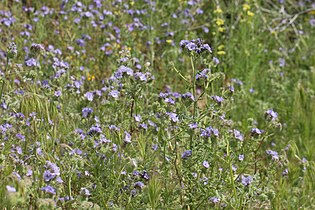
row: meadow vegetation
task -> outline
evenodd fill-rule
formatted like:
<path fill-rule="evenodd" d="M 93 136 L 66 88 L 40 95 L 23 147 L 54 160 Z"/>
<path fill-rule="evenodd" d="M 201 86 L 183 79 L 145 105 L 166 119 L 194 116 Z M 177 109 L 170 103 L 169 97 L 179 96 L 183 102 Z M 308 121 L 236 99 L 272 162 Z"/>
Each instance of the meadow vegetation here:
<path fill-rule="evenodd" d="M 173 0 L 169 1 L 153 0 L 55 0 L 38 1 L 2 0 L 0 7 L 0 209 L 315 209 L 315 41 L 315 4 L 310 0 L 212 0 Z"/>

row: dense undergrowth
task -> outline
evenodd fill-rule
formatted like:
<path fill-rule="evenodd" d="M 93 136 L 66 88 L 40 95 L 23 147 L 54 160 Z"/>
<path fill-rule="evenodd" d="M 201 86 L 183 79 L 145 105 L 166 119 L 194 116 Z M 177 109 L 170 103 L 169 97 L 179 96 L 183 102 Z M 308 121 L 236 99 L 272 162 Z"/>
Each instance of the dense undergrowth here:
<path fill-rule="evenodd" d="M 215 1 L 194 0 L 152 1 L 100 1 L 20 1 L 0 1 L 0 31 L 1 35 L 0 56 L 1 89 L 0 96 L 0 205 L 2 209 L 311 209 L 315 208 L 314 187 L 315 89 L 315 4 L 310 1 L 279 0 Z"/>

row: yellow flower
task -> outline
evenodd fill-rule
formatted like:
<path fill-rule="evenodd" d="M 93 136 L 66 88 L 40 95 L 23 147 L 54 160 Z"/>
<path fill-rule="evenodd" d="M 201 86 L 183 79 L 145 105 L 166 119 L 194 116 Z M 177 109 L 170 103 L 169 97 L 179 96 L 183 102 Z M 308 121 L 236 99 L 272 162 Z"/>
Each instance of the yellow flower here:
<path fill-rule="evenodd" d="M 224 24 L 224 20 L 219 18 L 216 20 L 216 24 L 219 26 L 225 25 Z"/>
<path fill-rule="evenodd" d="M 224 49 L 224 45 L 219 45 L 218 48 L 218 50 L 220 50 Z"/>
<path fill-rule="evenodd" d="M 171 44 L 173 43 L 173 40 L 166 40 L 166 43 Z"/>
<path fill-rule="evenodd" d="M 307 13 L 310 15 L 315 15 L 315 9 L 310 11 Z"/>
<path fill-rule="evenodd" d="M 87 76 L 88 81 L 94 81 L 95 80 L 95 76 L 94 75 L 90 75 L 89 72 Z"/>
<path fill-rule="evenodd" d="M 225 55 L 226 54 L 225 51 L 218 51 L 217 54 L 220 55 Z"/>
<path fill-rule="evenodd" d="M 132 6 L 136 3 L 134 1 L 130 1 L 130 5 Z"/>
<path fill-rule="evenodd" d="M 250 11 L 247 11 L 247 15 L 251 17 L 255 16 L 254 15 L 254 13 Z"/>
<path fill-rule="evenodd" d="M 223 27 L 219 27 L 218 30 L 220 32 L 224 32 L 225 30 L 225 28 Z"/>
<path fill-rule="evenodd" d="M 222 9 L 218 6 L 217 6 L 216 10 L 213 12 L 219 14 L 223 13 Z"/>
<path fill-rule="evenodd" d="M 250 9 L 250 5 L 249 5 L 245 3 L 244 5 L 243 3 L 243 11 L 246 11 Z"/>

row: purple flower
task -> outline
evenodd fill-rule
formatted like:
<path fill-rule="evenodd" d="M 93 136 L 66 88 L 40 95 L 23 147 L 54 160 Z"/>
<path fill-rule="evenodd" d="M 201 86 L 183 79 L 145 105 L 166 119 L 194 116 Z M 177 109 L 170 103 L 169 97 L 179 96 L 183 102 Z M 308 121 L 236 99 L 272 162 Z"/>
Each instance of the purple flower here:
<path fill-rule="evenodd" d="M 187 98 L 192 99 L 190 100 L 194 101 L 194 98 L 192 93 L 188 92 L 183 94 L 182 93 L 182 98 L 186 99 Z"/>
<path fill-rule="evenodd" d="M 55 174 L 50 172 L 51 171 L 46 170 L 43 175 L 44 179 L 45 182 L 49 182 L 55 178 L 57 176 Z"/>
<path fill-rule="evenodd" d="M 270 109 L 266 111 L 265 114 L 266 118 L 272 119 L 270 120 L 272 121 L 276 121 L 277 117 L 278 117 L 278 113 L 273 111 L 274 110 Z"/>
<path fill-rule="evenodd" d="M 135 183 L 134 186 L 136 188 L 141 189 L 145 186 L 143 182 L 139 181 Z"/>
<path fill-rule="evenodd" d="M 25 136 L 19 133 L 17 133 L 16 136 L 17 138 L 23 141 L 25 141 Z"/>
<path fill-rule="evenodd" d="M 186 45 L 186 48 L 190 51 L 194 51 L 197 47 L 198 46 L 194 43 L 190 42 Z"/>
<path fill-rule="evenodd" d="M 61 90 L 56 90 L 58 91 L 55 91 L 54 95 L 57 97 L 60 97 L 62 94 Z"/>
<path fill-rule="evenodd" d="M 76 42 L 79 46 L 84 47 L 85 45 L 85 41 L 82 39 L 77 39 Z"/>
<path fill-rule="evenodd" d="M 125 131 L 125 134 L 124 143 L 131 143 L 131 137 L 130 133 L 129 133 Z"/>
<path fill-rule="evenodd" d="M 235 129 L 233 129 L 234 137 L 240 141 L 243 141 L 244 139 L 244 137 L 241 133 L 241 132 Z"/>
<path fill-rule="evenodd" d="M 200 54 L 205 51 L 212 53 L 212 50 L 209 44 L 204 44 L 203 40 L 199 39 L 189 41 L 187 40 L 181 40 L 180 43 L 180 47 L 184 48 L 188 50 L 188 52 L 194 52 L 198 54 Z"/>
<path fill-rule="evenodd" d="M 288 175 L 289 172 L 287 168 L 282 172 L 283 177 L 284 176 Z"/>
<path fill-rule="evenodd" d="M 87 94 L 86 92 L 84 96 L 87 98 L 88 101 L 93 101 L 93 98 L 94 96 L 92 92 L 87 92 Z"/>
<path fill-rule="evenodd" d="M 198 80 L 204 78 L 204 79 L 208 78 L 208 75 L 207 74 L 209 73 L 209 69 L 205 69 L 200 72 L 201 73 L 196 74 L 196 80 Z"/>
<path fill-rule="evenodd" d="M 208 200 L 213 203 L 215 204 L 216 203 L 220 202 L 220 199 L 219 198 L 214 196 L 215 197 L 210 197 Z"/>
<path fill-rule="evenodd" d="M 264 132 L 263 131 L 257 128 L 252 128 L 251 130 L 251 134 L 254 135 L 260 135 Z"/>
<path fill-rule="evenodd" d="M 45 193 L 52 194 L 54 194 L 52 195 L 56 194 L 56 192 L 54 188 L 49 185 L 46 186 L 41 188 L 41 190 L 45 192 Z"/>
<path fill-rule="evenodd" d="M 209 168 L 210 166 L 208 162 L 209 161 L 203 161 L 203 164 L 202 164 L 205 168 Z"/>
<path fill-rule="evenodd" d="M 165 113 L 168 115 L 173 122 L 178 122 L 179 120 L 179 119 L 176 113 L 169 112 Z"/>
<path fill-rule="evenodd" d="M 272 150 L 266 150 L 266 153 L 272 156 L 272 160 L 279 160 L 279 157 L 277 152 Z"/>
<path fill-rule="evenodd" d="M 158 149 L 158 145 L 157 144 L 153 144 L 155 145 L 152 145 L 152 150 L 156 151 Z"/>
<path fill-rule="evenodd" d="M 244 159 L 244 155 L 242 154 L 238 156 L 238 159 L 241 161 L 245 160 Z"/>
<path fill-rule="evenodd" d="M 181 157 L 182 159 L 186 159 L 191 156 L 192 156 L 192 150 L 187 150 L 183 152 Z"/>
<path fill-rule="evenodd" d="M 93 114 L 93 109 L 91 108 L 85 107 L 87 108 L 83 108 L 82 111 L 82 116 L 83 118 L 87 118 L 92 112 Z"/>
<path fill-rule="evenodd" d="M 190 129 L 194 129 L 198 128 L 198 124 L 195 122 L 193 123 L 191 123 L 188 125 Z"/>
<path fill-rule="evenodd" d="M 92 126 L 87 133 L 88 135 L 92 136 L 93 135 L 102 133 L 102 131 L 100 127 L 96 126 Z"/>
<path fill-rule="evenodd" d="M 119 96 L 119 91 L 115 90 L 112 90 L 111 93 L 110 91 L 108 95 L 114 98 L 118 98 Z"/>
<path fill-rule="evenodd" d="M 220 62 L 218 58 L 217 57 L 213 57 L 213 61 L 215 65 L 218 65 Z"/>
<path fill-rule="evenodd" d="M 16 189 L 14 187 L 7 185 L 6 188 L 8 192 L 12 193 L 16 192 Z"/>
<path fill-rule="evenodd" d="M 285 59 L 283 58 L 279 58 L 279 65 L 280 67 L 284 67 L 285 65 Z"/>
<path fill-rule="evenodd" d="M 88 189 L 86 188 L 81 188 L 81 194 L 85 196 L 90 196 L 91 195 Z"/>
<path fill-rule="evenodd" d="M 220 106 L 221 104 L 224 100 L 224 98 L 219 96 L 212 96 L 212 98 L 215 102 L 216 101 Z"/>
<path fill-rule="evenodd" d="M 30 58 L 25 61 L 25 65 L 29 67 L 38 66 L 39 65 L 37 61 L 35 60 L 37 59 L 31 58 Z"/>
<path fill-rule="evenodd" d="M 206 129 L 202 129 L 200 130 L 201 134 L 199 134 L 203 137 L 211 137 L 212 134 L 216 136 L 217 137 L 219 136 L 219 132 L 218 130 L 213 128 L 210 126 L 208 127 L 204 128 Z"/>
<path fill-rule="evenodd" d="M 136 122 L 140 122 L 141 120 L 141 115 L 137 114 L 139 115 L 135 115 L 134 117 Z"/>
<path fill-rule="evenodd" d="M 54 175 L 58 175 L 59 176 L 60 175 L 60 171 L 59 167 L 55 164 L 49 161 L 46 161 L 46 166 L 49 170 L 50 168 L 50 170 Z"/>
<path fill-rule="evenodd" d="M 245 186 L 246 186 L 250 185 L 253 179 L 250 175 L 246 176 L 243 176 L 242 174 L 242 178 L 241 183 Z"/>

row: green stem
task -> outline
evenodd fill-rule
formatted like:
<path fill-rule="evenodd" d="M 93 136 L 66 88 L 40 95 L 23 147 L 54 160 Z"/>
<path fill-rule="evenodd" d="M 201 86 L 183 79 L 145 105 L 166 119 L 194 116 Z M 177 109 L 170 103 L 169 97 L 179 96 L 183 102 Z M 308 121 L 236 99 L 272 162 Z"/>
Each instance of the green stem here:
<path fill-rule="evenodd" d="M 193 115 L 193 119 L 197 118 L 196 117 L 196 113 L 197 109 L 196 110 L 197 104 L 196 89 L 195 70 L 193 59 L 193 56 L 190 57 L 190 58 L 192 69 L 192 83 L 193 87 L 192 88 L 194 99 Z"/>
<path fill-rule="evenodd" d="M 193 108 L 193 120 L 196 121 L 197 109 L 197 103 L 198 99 L 197 101 L 196 90 L 196 81 L 195 77 L 196 77 L 195 73 L 195 69 L 193 60 L 193 56 L 190 56 L 190 58 L 192 69 L 192 89 L 194 101 Z M 191 135 L 190 142 L 190 149 L 194 148 L 193 147 L 194 131 Z"/>
<path fill-rule="evenodd" d="M 233 188 L 234 198 L 236 201 L 237 199 L 237 194 L 236 190 L 234 177 L 233 174 L 234 174 L 233 172 L 231 159 L 230 150 L 229 140 L 227 140 L 227 154 L 229 166 L 230 174 L 230 180 Z"/>
<path fill-rule="evenodd" d="M 9 64 L 9 57 L 7 57 L 6 68 L 5 66 L 4 77 L 2 83 L 1 91 L 0 96 L 0 104 L 1 102 L 4 89 L 6 76 L 5 73 L 7 72 Z"/>

